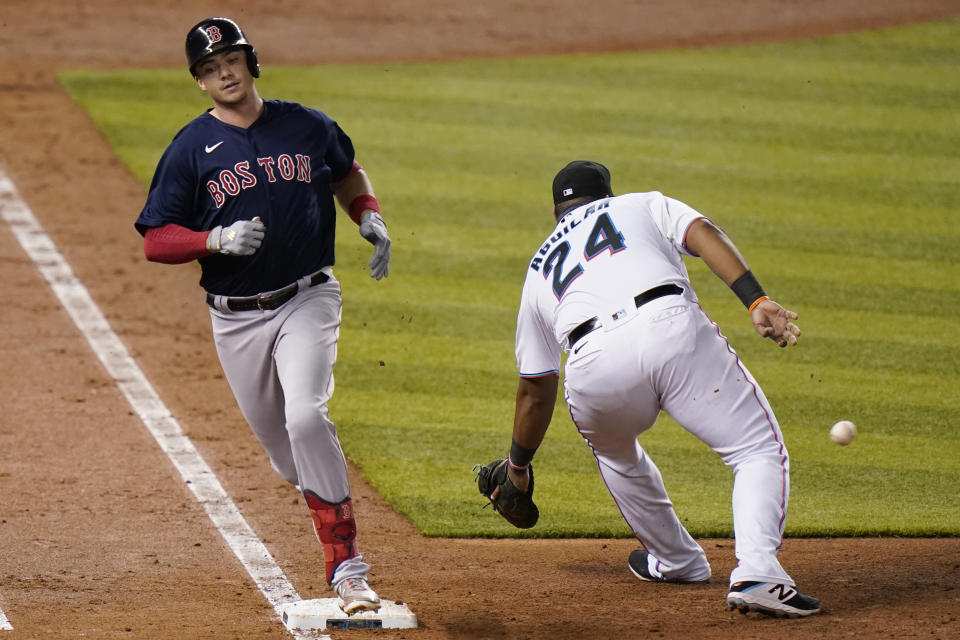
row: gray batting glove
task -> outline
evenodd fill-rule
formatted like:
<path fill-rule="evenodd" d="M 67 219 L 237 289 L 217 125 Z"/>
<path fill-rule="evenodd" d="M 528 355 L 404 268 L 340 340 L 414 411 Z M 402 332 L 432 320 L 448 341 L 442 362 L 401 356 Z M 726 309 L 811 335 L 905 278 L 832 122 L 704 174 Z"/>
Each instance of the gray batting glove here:
<path fill-rule="evenodd" d="M 390 256 L 391 241 L 387 233 L 385 224 L 379 213 L 370 211 L 362 215 L 359 230 L 361 236 L 374 245 L 374 253 L 369 263 L 371 277 L 379 280 L 388 275 L 388 271 Z"/>
<path fill-rule="evenodd" d="M 251 220 L 240 220 L 225 228 L 219 225 L 211 230 L 207 239 L 207 246 L 208 250 L 228 255 L 251 256 L 261 245 L 265 232 L 265 227 L 258 217 Z"/>

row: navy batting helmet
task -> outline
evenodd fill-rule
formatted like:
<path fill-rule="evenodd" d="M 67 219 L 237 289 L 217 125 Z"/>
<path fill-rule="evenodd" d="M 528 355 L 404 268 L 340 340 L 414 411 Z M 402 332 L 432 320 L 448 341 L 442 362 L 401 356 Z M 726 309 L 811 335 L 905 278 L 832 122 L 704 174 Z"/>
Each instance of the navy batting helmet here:
<path fill-rule="evenodd" d="M 199 62 L 204 58 L 219 51 L 241 46 L 247 50 L 247 64 L 253 78 L 259 77 L 260 71 L 256 51 L 246 38 L 239 26 L 232 20 L 220 16 L 203 20 L 193 27 L 188 33 L 186 40 L 186 54 L 190 71 L 193 76 L 197 77 L 196 68 Z"/>

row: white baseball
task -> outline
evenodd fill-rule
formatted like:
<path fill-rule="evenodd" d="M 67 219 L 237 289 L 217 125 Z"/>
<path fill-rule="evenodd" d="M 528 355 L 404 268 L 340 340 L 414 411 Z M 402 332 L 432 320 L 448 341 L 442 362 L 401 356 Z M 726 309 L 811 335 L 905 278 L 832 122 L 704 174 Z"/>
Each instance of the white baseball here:
<path fill-rule="evenodd" d="M 830 430 L 830 437 L 832 441 L 840 445 L 847 445 L 854 439 L 857 433 L 856 427 L 854 423 L 848 420 L 842 420 L 835 423 Z"/>

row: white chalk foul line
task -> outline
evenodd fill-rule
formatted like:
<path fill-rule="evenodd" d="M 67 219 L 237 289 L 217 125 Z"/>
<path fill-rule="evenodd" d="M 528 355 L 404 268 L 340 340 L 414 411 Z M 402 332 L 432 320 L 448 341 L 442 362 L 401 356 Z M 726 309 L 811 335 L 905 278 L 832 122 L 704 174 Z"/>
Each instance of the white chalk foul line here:
<path fill-rule="evenodd" d="M 244 518 L 206 463 L 115 334 L 83 285 L 47 235 L 6 174 L 0 169 L 0 213 L 10 226 L 16 238 L 37 267 L 143 423 L 172 462 L 223 537 L 282 621 L 282 606 L 301 599 L 298 594 Z M 13 629 L 0 610 L 0 629 Z M 296 638 L 307 638 L 301 632 L 287 628 Z"/>

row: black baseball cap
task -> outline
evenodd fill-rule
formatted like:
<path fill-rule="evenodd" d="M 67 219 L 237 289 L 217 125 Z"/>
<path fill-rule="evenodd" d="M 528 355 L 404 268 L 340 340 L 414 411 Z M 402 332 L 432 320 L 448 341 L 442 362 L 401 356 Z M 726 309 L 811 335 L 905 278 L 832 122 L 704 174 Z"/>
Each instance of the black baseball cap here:
<path fill-rule="evenodd" d="M 587 196 L 601 198 L 613 194 L 609 170 L 602 164 L 591 161 L 578 160 L 568 163 L 554 178 L 552 189 L 553 193 L 553 200 L 555 205 L 573 199 Z"/>

